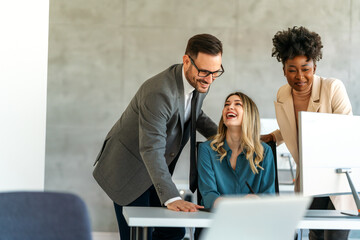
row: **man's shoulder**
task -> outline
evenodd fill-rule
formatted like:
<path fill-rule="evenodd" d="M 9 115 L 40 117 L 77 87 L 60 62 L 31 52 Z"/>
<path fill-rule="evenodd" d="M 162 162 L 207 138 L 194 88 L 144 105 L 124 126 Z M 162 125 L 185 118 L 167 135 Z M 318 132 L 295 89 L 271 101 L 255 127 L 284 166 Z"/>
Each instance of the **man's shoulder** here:
<path fill-rule="evenodd" d="M 177 82 L 182 80 L 181 78 L 177 80 L 179 73 L 181 74 L 182 65 L 180 64 L 176 64 L 174 65 L 173 65 L 161 72 L 148 79 L 144 82 L 140 88 L 142 90 L 148 92 L 162 92 L 170 94 L 171 92 L 178 91 L 178 86 Z"/>
<path fill-rule="evenodd" d="M 175 64 L 173 65 L 159 73 L 146 80 L 145 83 L 156 81 L 164 81 L 174 79 L 177 77 L 177 74 L 181 73 L 182 65 L 183 64 Z"/>

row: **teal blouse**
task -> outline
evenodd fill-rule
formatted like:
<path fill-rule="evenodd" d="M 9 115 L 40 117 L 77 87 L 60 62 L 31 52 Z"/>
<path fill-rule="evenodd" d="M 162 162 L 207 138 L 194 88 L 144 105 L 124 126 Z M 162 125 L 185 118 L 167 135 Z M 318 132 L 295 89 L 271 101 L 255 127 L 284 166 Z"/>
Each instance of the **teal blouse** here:
<path fill-rule="evenodd" d="M 215 200 L 222 195 L 233 195 L 237 194 L 246 195 L 251 193 L 246 184 L 247 181 L 255 193 L 262 193 L 275 194 L 275 168 L 272 150 L 267 144 L 263 143 L 262 144 L 264 148 L 264 159 L 260 164 L 265 170 L 258 169 L 260 173 L 254 174 L 251 169 L 250 165 L 243 151 L 238 157 L 235 170 L 231 168 L 230 159 L 232 152 L 225 140 L 224 148 L 227 152 L 227 154 L 221 162 L 220 162 L 218 153 L 211 149 L 210 144 L 211 141 L 207 141 L 200 144 L 198 152 L 198 184 L 199 190 L 202 196 L 202 204 L 207 208 L 211 208 Z"/>

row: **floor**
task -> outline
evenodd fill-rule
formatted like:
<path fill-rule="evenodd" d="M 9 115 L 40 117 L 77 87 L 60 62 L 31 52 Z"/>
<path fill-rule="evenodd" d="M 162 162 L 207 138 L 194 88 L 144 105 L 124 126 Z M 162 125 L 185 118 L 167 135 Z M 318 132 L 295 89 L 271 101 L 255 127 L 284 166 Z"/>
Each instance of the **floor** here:
<path fill-rule="evenodd" d="M 93 240 L 119 240 L 119 234 L 116 232 L 93 232 Z M 348 240 L 360 240 L 360 231 L 352 231 L 351 230 L 350 235 Z M 306 230 L 304 230 L 303 235 L 303 240 L 308 240 L 307 235 L 308 235 L 308 231 Z M 190 238 L 186 238 L 184 239 L 188 239 Z"/>
<path fill-rule="evenodd" d="M 120 236 L 119 238 L 119 233 L 117 232 L 93 232 L 92 234 L 93 240 L 119 240 Z"/>

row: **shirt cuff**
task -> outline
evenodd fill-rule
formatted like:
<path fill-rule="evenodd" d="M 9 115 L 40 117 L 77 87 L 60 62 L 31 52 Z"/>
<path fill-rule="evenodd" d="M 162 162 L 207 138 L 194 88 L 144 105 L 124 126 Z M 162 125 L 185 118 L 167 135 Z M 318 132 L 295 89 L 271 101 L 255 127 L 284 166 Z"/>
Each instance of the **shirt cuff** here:
<path fill-rule="evenodd" d="M 176 197 L 172 198 L 166 201 L 164 204 L 166 206 L 171 203 L 178 200 L 182 200 L 182 198 L 180 197 Z"/>

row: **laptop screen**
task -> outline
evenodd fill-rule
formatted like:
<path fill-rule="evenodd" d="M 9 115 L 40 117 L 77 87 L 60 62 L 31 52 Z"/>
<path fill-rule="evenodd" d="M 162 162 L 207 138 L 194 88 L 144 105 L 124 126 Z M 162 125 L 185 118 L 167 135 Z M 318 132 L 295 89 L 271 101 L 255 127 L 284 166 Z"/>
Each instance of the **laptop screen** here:
<path fill-rule="evenodd" d="M 200 240 L 217 240 L 221 239 L 232 240 L 232 239 L 261 240 L 265 239 L 270 240 L 288 240 L 294 238 L 295 231 L 299 222 L 305 214 L 310 203 L 311 197 L 293 196 L 276 196 L 272 197 L 253 198 L 227 197 L 221 199 L 215 209 L 212 223 L 210 228 L 204 230 L 201 236 Z"/>

